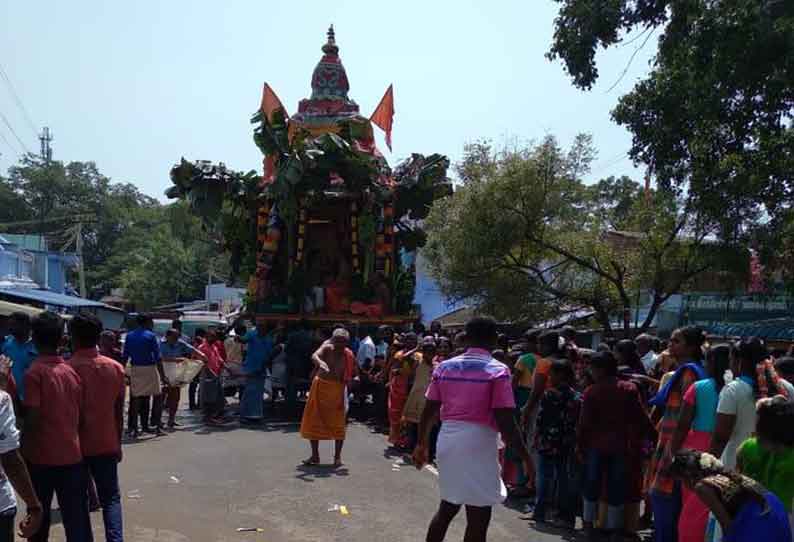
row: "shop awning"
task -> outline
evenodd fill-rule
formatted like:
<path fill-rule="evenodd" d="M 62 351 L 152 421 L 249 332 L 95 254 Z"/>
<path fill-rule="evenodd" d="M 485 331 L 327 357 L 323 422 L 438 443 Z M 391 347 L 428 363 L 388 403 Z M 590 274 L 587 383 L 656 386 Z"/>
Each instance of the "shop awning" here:
<path fill-rule="evenodd" d="M 57 293 L 44 290 L 40 290 L 29 288 L 19 288 L 13 289 L 10 288 L 6 289 L 0 289 L 0 300 L 4 300 L 12 302 L 23 302 L 33 303 L 37 305 L 61 307 L 68 309 L 75 309 L 83 307 L 103 307 L 112 308 L 102 303 L 82 298 Z"/>

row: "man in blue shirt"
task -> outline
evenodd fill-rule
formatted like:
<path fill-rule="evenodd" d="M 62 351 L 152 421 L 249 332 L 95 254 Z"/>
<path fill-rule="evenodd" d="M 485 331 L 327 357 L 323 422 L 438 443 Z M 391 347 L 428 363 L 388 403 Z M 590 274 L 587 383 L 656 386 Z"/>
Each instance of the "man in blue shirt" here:
<path fill-rule="evenodd" d="M 247 346 L 246 355 L 242 365 L 246 373 L 251 373 L 261 371 L 265 368 L 266 364 L 269 359 L 273 349 L 273 341 L 268 332 L 267 324 L 264 322 L 258 322 L 256 327 L 245 334 L 242 340 Z"/>
<path fill-rule="evenodd" d="M 129 425 L 133 437 L 138 437 L 138 414 L 142 403 L 147 402 L 149 397 L 153 397 L 152 414 L 154 429 L 150 431 L 149 422 L 145 415 L 141 420 L 142 432 L 163 435 L 161 418 L 163 404 L 162 387 L 169 385 L 164 373 L 160 351 L 159 340 L 153 332 L 153 321 L 150 316 L 143 314 L 137 316 L 138 328 L 128 333 L 124 343 L 123 358 L 125 365 L 128 361 L 131 365 L 130 388 L 130 418 Z"/>
<path fill-rule="evenodd" d="M 246 384 L 241 401 L 240 410 L 241 421 L 245 423 L 257 422 L 263 418 L 263 403 L 265 372 L 266 366 L 270 360 L 273 350 L 273 340 L 268 334 L 267 324 L 263 322 L 258 322 L 255 329 L 248 331 L 242 338 L 242 342 L 247 345 L 246 355 L 242 365 L 242 369 L 246 376 Z"/>
<path fill-rule="evenodd" d="M 11 334 L 7 337 L 2 347 L 2 353 L 12 360 L 12 374 L 16 383 L 18 399 L 20 401 L 24 399 L 24 377 L 26 372 L 37 356 L 37 351 L 30 337 L 31 327 L 31 321 L 28 314 L 21 312 L 16 312 L 10 315 L 10 330 Z"/>

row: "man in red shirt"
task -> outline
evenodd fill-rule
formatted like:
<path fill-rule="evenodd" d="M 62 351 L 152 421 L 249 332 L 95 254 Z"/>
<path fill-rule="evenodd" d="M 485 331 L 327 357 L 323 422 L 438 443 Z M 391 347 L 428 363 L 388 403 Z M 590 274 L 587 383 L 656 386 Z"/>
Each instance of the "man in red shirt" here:
<path fill-rule="evenodd" d="M 93 542 L 87 498 L 88 474 L 82 456 L 79 434 L 79 425 L 81 416 L 82 388 L 79 376 L 57 353 L 64 331 L 64 321 L 56 314 L 45 310 L 32 321 L 32 336 L 39 355 L 25 374 L 25 399 L 26 415 L 22 440 L 23 456 L 28 462 L 34 487 L 43 507 L 43 517 L 40 529 L 30 540 L 37 542 L 46 542 L 49 536 L 50 512 L 53 494 L 57 494 L 62 521 L 68 542 Z"/>
<path fill-rule="evenodd" d="M 99 502 L 102 508 L 107 542 L 123 542 L 121 501 L 118 477 L 118 462 L 122 459 L 121 440 L 123 428 L 123 413 L 125 393 L 125 373 L 121 364 L 98 353 L 97 346 L 102 330 L 102 324 L 94 315 L 81 315 L 75 316 L 68 324 L 74 351 L 70 363 L 80 378 L 82 386 L 82 419 L 80 427 L 80 440 L 83 456 L 96 485 Z"/>
<path fill-rule="evenodd" d="M 205 367 L 202 373 L 201 382 L 201 404 L 204 411 L 204 421 L 209 425 L 218 425 L 224 423 L 223 413 L 224 397 L 221 371 L 225 362 L 218 347 L 219 343 L 217 335 L 214 329 L 210 329 L 207 333 L 207 339 L 197 348 L 206 358 Z"/>

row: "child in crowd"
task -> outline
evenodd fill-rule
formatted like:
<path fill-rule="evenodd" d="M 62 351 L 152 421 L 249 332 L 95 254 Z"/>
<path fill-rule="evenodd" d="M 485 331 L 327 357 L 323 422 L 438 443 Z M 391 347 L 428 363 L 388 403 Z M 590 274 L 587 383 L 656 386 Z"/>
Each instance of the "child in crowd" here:
<path fill-rule="evenodd" d="M 410 392 L 403 411 L 403 421 L 408 437 L 408 448 L 412 452 L 418 440 L 418 426 L 425 403 L 425 394 L 430 383 L 433 370 L 433 361 L 436 351 L 436 342 L 432 336 L 427 336 L 422 339 L 419 360 L 413 372 Z"/>
<path fill-rule="evenodd" d="M 541 330 L 537 329 L 532 329 L 525 332 L 524 336 L 525 342 L 524 351 L 512 365 L 513 371 L 513 388 L 516 407 L 516 421 L 520 423 L 522 410 L 526 405 L 531 395 L 535 368 L 537 364 L 538 340 Z M 512 463 L 512 470 L 516 470 L 515 479 L 515 486 L 510 489 L 509 494 L 510 498 L 527 498 L 535 492 L 535 475 L 534 464 L 531 472 L 524 472 L 521 459 L 511 445 L 507 447 L 506 458 Z"/>
<path fill-rule="evenodd" d="M 536 423 L 533 447 L 539 462 L 537 468 L 539 475 L 536 481 L 537 493 L 533 518 L 540 522 L 546 521 L 546 505 L 551 499 L 556 481 L 558 518 L 559 522 L 569 528 L 574 529 L 577 507 L 578 488 L 576 483 L 578 467 L 575 455 L 576 439 L 576 428 L 580 413 L 582 401 L 581 395 L 573 388 L 575 377 L 571 363 L 564 359 L 557 359 L 552 362 L 550 370 L 550 387 L 544 393 L 541 399 Z"/>
<path fill-rule="evenodd" d="M 403 432 L 403 412 L 410 390 L 409 382 L 412 377 L 414 369 L 422 355 L 418 353 L 418 339 L 416 333 L 407 333 L 394 342 L 402 348 L 394 354 L 389 366 L 389 420 L 390 424 L 389 441 L 395 448 L 401 451 L 408 451 L 408 441 Z"/>

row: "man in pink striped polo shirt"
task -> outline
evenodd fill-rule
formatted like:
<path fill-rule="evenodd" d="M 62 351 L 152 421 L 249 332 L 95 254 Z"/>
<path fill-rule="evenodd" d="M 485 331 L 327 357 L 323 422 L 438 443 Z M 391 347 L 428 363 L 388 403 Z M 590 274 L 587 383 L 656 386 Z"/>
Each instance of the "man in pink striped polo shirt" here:
<path fill-rule="evenodd" d="M 485 542 L 493 505 L 503 502 L 508 494 L 501 478 L 498 456 L 499 433 L 518 450 L 525 464 L 529 463 L 529 454 L 514 420 L 514 399 L 509 368 L 491 357 L 498 336 L 496 321 L 487 317 L 475 317 L 466 324 L 466 336 L 469 347 L 463 354 L 443 362 L 434 372 L 426 395 L 427 399 L 419 426 L 419 441 L 414 456 L 415 465 L 420 469 L 427 463 L 427 444 L 431 430 L 440 415 L 442 424 L 438 439 L 437 450 L 441 504 L 430 525 L 427 536 L 427 542 L 442 542 L 450 524 L 462 506 L 466 506 L 467 524 L 465 541 Z"/>

